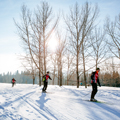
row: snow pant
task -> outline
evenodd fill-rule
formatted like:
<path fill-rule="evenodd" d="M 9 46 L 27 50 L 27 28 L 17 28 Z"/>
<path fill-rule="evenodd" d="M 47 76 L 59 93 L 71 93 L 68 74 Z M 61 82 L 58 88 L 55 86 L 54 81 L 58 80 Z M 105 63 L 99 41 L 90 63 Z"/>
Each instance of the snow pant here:
<path fill-rule="evenodd" d="M 48 83 L 49 82 L 44 81 L 44 86 L 42 90 L 42 91 L 46 91 Z"/>
<path fill-rule="evenodd" d="M 12 83 L 12 87 L 14 87 L 14 84 L 16 83 Z"/>
<path fill-rule="evenodd" d="M 92 83 L 92 88 L 91 99 L 94 99 L 95 95 L 97 92 L 97 84 L 96 83 Z"/>

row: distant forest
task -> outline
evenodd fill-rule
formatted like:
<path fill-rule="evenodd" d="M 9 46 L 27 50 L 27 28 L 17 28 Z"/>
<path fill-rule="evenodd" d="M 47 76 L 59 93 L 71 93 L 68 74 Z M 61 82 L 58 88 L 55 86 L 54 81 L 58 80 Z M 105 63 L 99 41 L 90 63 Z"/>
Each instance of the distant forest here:
<path fill-rule="evenodd" d="M 17 71 L 13 74 L 10 72 L 6 73 L 8 74 L 3 73 L 5 74 L 0 74 L 0 83 L 11 83 L 12 78 L 15 78 L 16 82 L 17 83 L 21 83 L 26 84 L 24 83 L 28 84 L 32 84 L 33 82 L 33 80 L 31 76 L 27 76 L 26 73 L 27 72 L 23 72 L 19 73 L 19 71 Z M 35 80 L 35 82 L 36 82 L 36 81 Z"/>
<path fill-rule="evenodd" d="M 7 74 L 3 73 L 4 74 L 0 74 L 0 83 L 11 83 L 12 79 L 14 78 L 16 80 L 16 84 L 20 84 L 18 83 L 23 84 L 39 84 L 39 77 L 38 73 L 34 74 L 34 75 L 31 73 L 27 71 L 23 71 L 19 72 L 18 70 L 14 73 L 8 72 Z M 51 80 L 53 81 L 49 80 L 49 84 L 52 85 L 57 85 L 58 84 L 58 80 L 56 76 L 54 79 L 52 74 L 50 75 L 53 80 Z M 66 85 L 65 79 L 63 79 L 63 85 Z M 41 81 L 41 86 L 43 84 Z M 41 76 L 41 80 L 42 82 L 42 78 Z M 69 85 L 71 85 L 70 83 Z"/>

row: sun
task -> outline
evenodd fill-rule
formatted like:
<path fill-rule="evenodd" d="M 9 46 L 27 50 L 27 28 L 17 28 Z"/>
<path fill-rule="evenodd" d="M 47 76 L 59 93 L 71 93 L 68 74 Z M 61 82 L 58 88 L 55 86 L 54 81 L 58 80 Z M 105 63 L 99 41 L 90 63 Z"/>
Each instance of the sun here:
<path fill-rule="evenodd" d="M 55 52 L 58 45 L 57 38 L 56 39 L 54 32 L 51 36 L 51 37 L 48 44 L 49 47 L 52 52 Z"/>

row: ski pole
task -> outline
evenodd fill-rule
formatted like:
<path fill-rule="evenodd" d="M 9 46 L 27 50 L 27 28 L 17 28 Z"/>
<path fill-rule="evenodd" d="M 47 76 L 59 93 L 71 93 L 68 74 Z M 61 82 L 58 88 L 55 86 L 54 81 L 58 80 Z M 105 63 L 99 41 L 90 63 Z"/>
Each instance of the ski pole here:
<path fill-rule="evenodd" d="M 90 92 L 82 96 L 83 97 L 84 97 L 91 93 L 91 90 Z"/>

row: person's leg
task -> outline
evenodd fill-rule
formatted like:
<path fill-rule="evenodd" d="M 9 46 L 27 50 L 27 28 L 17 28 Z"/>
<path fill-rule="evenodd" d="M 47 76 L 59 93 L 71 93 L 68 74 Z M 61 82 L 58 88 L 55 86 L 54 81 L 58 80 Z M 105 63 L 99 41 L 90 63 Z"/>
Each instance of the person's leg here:
<path fill-rule="evenodd" d="M 45 82 L 45 90 L 46 92 L 48 82 Z"/>
<path fill-rule="evenodd" d="M 92 89 L 91 96 L 91 100 L 94 99 L 94 83 L 92 83 Z"/>
<path fill-rule="evenodd" d="M 14 83 L 12 83 L 12 87 L 14 87 Z"/>
<path fill-rule="evenodd" d="M 94 87 L 94 91 L 93 98 L 94 98 L 97 92 L 97 84 L 95 82 Z"/>
<path fill-rule="evenodd" d="M 92 91 L 91 96 L 91 100 L 94 99 L 95 95 L 97 92 L 97 84 L 96 83 L 92 83 Z"/>
<path fill-rule="evenodd" d="M 45 91 L 45 81 L 44 80 L 43 85 L 44 83 L 42 91 Z"/>

